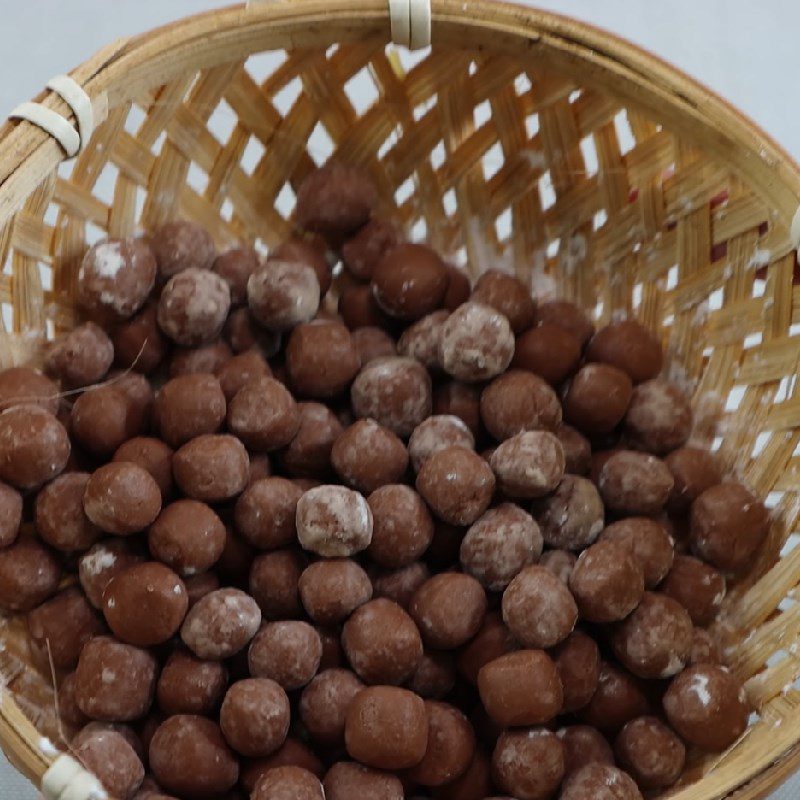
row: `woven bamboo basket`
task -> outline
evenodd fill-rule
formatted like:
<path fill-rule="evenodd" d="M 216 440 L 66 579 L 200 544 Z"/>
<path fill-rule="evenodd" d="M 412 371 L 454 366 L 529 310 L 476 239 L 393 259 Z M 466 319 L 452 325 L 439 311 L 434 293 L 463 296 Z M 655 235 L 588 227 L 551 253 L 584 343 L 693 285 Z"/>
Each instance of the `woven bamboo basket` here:
<path fill-rule="evenodd" d="M 732 587 L 716 630 L 731 668 L 743 678 L 755 711 L 749 730 L 726 754 L 693 758 L 674 796 L 683 800 L 762 797 L 800 765 L 800 693 L 793 686 L 800 672 L 800 607 L 795 603 L 800 582 L 800 395 L 794 384 L 800 358 L 800 282 L 789 230 L 800 200 L 800 167 L 751 122 L 699 84 L 632 45 L 574 20 L 490 0 L 432 0 L 432 48 L 413 53 L 391 47 L 387 0 L 296 0 L 236 6 L 191 18 L 109 46 L 71 73 L 91 98 L 101 123 L 78 159 L 65 162 L 62 147 L 36 126 L 18 120 L 0 125 L 0 367 L 36 360 L 45 341 L 76 322 L 73 300 L 77 269 L 87 245 L 104 235 L 127 236 L 178 216 L 197 220 L 210 230 L 221 248 L 243 238 L 269 249 L 290 231 L 294 189 L 328 155 L 369 168 L 389 206 L 410 231 L 478 272 L 489 264 L 511 266 L 536 292 L 575 299 L 601 320 L 632 313 L 659 334 L 669 355 L 670 375 L 693 392 L 697 442 L 716 449 L 723 464 L 765 498 L 775 518 L 767 544 L 747 575 Z M 54 707 L 53 677 L 28 649 L 23 621 L 5 618 L 0 629 L 0 741 L 10 760 L 37 784 L 65 743 Z M 48 91 L 35 99 L 69 118 L 68 107 Z"/>

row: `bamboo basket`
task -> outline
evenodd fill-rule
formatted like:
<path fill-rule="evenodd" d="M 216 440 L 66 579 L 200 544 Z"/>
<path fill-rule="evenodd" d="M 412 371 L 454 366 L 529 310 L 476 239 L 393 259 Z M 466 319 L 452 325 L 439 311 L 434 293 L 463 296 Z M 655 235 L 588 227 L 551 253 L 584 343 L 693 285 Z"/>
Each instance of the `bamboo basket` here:
<path fill-rule="evenodd" d="M 800 607 L 795 602 L 800 581 L 800 396 L 794 384 L 800 358 L 800 277 L 789 232 L 800 198 L 800 167 L 754 124 L 702 86 L 625 41 L 573 20 L 492 0 L 432 0 L 432 48 L 415 53 L 391 48 L 387 0 L 296 0 L 236 6 L 187 19 L 111 45 L 71 73 L 105 119 L 77 160 L 64 163 L 63 149 L 35 125 L 16 121 L 0 125 L 0 367 L 36 360 L 43 342 L 76 323 L 73 299 L 77 269 L 87 245 L 104 235 L 125 236 L 178 216 L 197 220 L 210 230 L 221 248 L 243 238 L 268 249 L 288 234 L 295 188 L 328 155 L 368 167 L 389 206 L 408 229 L 477 272 L 490 264 L 511 267 L 537 292 L 575 299 L 604 321 L 619 313 L 634 314 L 663 338 L 672 377 L 691 389 L 696 416 L 695 441 L 715 449 L 724 465 L 766 498 L 775 519 L 765 549 L 730 592 L 716 630 L 731 668 L 743 678 L 755 711 L 749 731 L 724 755 L 693 758 L 674 795 L 681 800 L 763 797 L 800 765 L 800 693 L 792 686 L 800 673 Z M 48 741 L 64 746 L 54 708 L 53 679 L 31 655 L 20 619 L 5 619 L 0 630 L 0 741 L 10 760 L 37 784 L 56 756 Z M 62 99 L 47 91 L 35 99 L 69 117 Z"/>

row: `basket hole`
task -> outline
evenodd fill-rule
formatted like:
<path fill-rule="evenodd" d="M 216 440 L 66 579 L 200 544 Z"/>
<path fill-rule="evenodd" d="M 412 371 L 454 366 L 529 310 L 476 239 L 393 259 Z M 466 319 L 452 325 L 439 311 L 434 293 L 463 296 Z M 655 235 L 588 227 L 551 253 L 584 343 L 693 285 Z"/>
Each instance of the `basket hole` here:
<path fill-rule="evenodd" d="M 289 183 L 284 183 L 275 200 L 275 207 L 279 214 L 286 219 L 290 217 L 296 203 L 296 196 Z"/>
<path fill-rule="evenodd" d="M 143 109 L 136 104 L 132 104 L 130 108 L 124 124 L 125 130 L 132 135 L 136 135 L 147 116 Z"/>
<path fill-rule="evenodd" d="M 457 199 L 455 191 L 451 187 L 443 196 L 443 206 L 446 212 L 449 216 L 453 216 L 457 210 Z"/>
<path fill-rule="evenodd" d="M 470 61 L 468 68 L 468 73 L 470 76 L 474 76 L 477 72 L 478 71 L 478 67 L 477 63 L 473 60 L 474 61 Z"/>
<path fill-rule="evenodd" d="M 411 228 L 411 240 L 414 242 L 424 242 L 427 237 L 427 224 L 424 218 L 418 218 Z"/>
<path fill-rule="evenodd" d="M 638 309 L 641 305 L 643 293 L 643 287 L 641 283 L 639 283 L 633 286 L 632 293 L 632 309 Z"/>
<path fill-rule="evenodd" d="M 238 122 L 238 117 L 231 107 L 222 99 L 212 113 L 208 120 L 207 125 L 208 130 L 222 143 L 227 142 L 234 130 Z"/>
<path fill-rule="evenodd" d="M 317 122 L 309 137 L 307 147 L 309 153 L 314 161 L 319 165 L 324 164 L 328 159 L 334 150 L 334 143 L 325 127 L 321 122 Z"/>
<path fill-rule="evenodd" d="M 741 385 L 737 385 L 732 387 L 727 397 L 724 410 L 728 412 L 737 410 L 738 409 L 745 394 L 746 387 Z"/>
<path fill-rule="evenodd" d="M 387 154 L 391 151 L 401 138 L 401 128 L 399 125 L 394 127 L 378 149 L 378 159 L 383 160 Z"/>
<path fill-rule="evenodd" d="M 675 318 L 674 314 L 670 314 L 665 316 L 661 324 L 665 327 L 671 327 L 674 323 Z"/>
<path fill-rule="evenodd" d="M 598 158 L 594 140 L 592 136 L 587 136 L 580 141 L 580 148 L 582 153 L 587 176 L 594 176 L 598 171 Z"/>
<path fill-rule="evenodd" d="M 345 83 L 344 89 L 351 103 L 360 117 L 379 99 L 380 95 L 370 72 L 367 67 L 364 67 Z"/>
<path fill-rule="evenodd" d="M 331 59 L 337 52 L 339 48 L 338 43 L 331 44 L 326 50 L 326 58 Z"/>
<path fill-rule="evenodd" d="M 435 93 L 428 97 L 421 103 L 414 107 L 413 112 L 413 119 L 418 122 L 429 113 L 432 109 L 436 107 L 438 100 L 438 95 Z"/>
<path fill-rule="evenodd" d="M 761 454 L 772 437 L 771 432 L 760 432 L 757 437 L 751 452 L 751 456 L 755 458 Z"/>
<path fill-rule="evenodd" d="M 763 337 L 761 331 L 747 335 L 744 340 L 743 345 L 745 349 L 751 349 L 761 344 Z"/>
<path fill-rule="evenodd" d="M 787 555 L 797 548 L 798 544 L 800 544 L 800 534 L 792 533 L 788 537 L 781 550 L 780 554 L 782 558 Z"/>
<path fill-rule="evenodd" d="M 254 136 L 250 136 L 240 159 L 240 167 L 247 175 L 252 175 L 265 154 L 266 150 L 263 144 Z"/>
<path fill-rule="evenodd" d="M 298 77 L 294 77 L 272 96 L 272 100 L 273 104 L 278 112 L 284 117 L 289 113 L 302 91 L 302 80 Z"/>
<path fill-rule="evenodd" d="M 285 51 L 279 50 L 273 51 L 265 51 L 251 55 L 246 61 L 245 64 L 247 71 L 256 82 L 262 82 L 274 73 L 287 59 L 287 55 Z"/>
<path fill-rule="evenodd" d="M 400 60 L 401 65 L 406 72 L 410 72 L 430 55 L 432 48 L 430 46 L 417 50 L 411 51 L 403 47 L 395 48 Z"/>
<path fill-rule="evenodd" d="M 528 138 L 533 139 L 538 134 L 540 126 L 539 123 L 539 118 L 538 114 L 532 114 L 526 117 L 525 122 L 526 131 Z"/>
<path fill-rule="evenodd" d="M 597 230 L 601 228 L 606 222 L 608 218 L 607 212 L 603 209 L 600 209 L 594 214 L 593 219 L 593 230 Z"/>
<path fill-rule="evenodd" d="M 581 89 L 576 89 L 569 93 L 568 99 L 569 103 L 573 104 L 580 98 L 583 93 Z"/>
<path fill-rule="evenodd" d="M 42 220 L 48 225 L 52 227 L 56 226 L 58 222 L 58 218 L 60 211 L 60 206 L 54 203 L 50 203 L 46 209 Z"/>
<path fill-rule="evenodd" d="M 614 116 L 614 123 L 618 141 L 620 152 L 623 155 L 630 151 L 634 147 L 636 143 L 626 110 L 623 109 Z"/>
<path fill-rule="evenodd" d="M 53 290 L 53 271 L 50 265 L 40 262 L 39 261 L 38 268 L 42 289 L 48 292 Z"/>
<path fill-rule="evenodd" d="M 87 246 L 93 245 L 99 241 L 106 239 L 108 234 L 106 230 L 91 222 L 87 222 L 85 226 L 85 234 L 84 236 Z"/>
<path fill-rule="evenodd" d="M 430 159 L 432 166 L 435 170 L 439 170 L 445 162 L 446 156 L 446 152 L 443 141 L 439 141 L 430 153 Z"/>
<path fill-rule="evenodd" d="M 408 178 L 399 186 L 395 192 L 395 201 L 398 206 L 402 205 L 413 196 L 415 189 L 415 184 L 413 178 Z"/>
<path fill-rule="evenodd" d="M 546 210 L 553 206 L 556 200 L 556 197 L 549 169 L 543 173 L 538 182 L 540 197 L 543 209 Z"/>
<path fill-rule="evenodd" d="M 220 210 L 220 214 L 221 218 L 227 222 L 230 222 L 233 218 L 235 211 L 233 204 L 230 199 L 226 198 L 222 204 Z"/>
<path fill-rule="evenodd" d="M 759 297 L 763 296 L 765 291 L 766 285 L 766 281 L 762 279 L 757 279 L 753 281 L 752 296 L 755 297 Z"/>
<path fill-rule="evenodd" d="M 789 326 L 788 333 L 789 336 L 793 336 L 800 335 L 800 322 L 798 323 L 794 323 Z"/>
<path fill-rule="evenodd" d="M 106 163 L 99 174 L 92 189 L 92 193 L 99 199 L 109 205 L 113 204 L 114 194 L 116 183 L 119 173 L 118 169 L 112 163 Z"/>
<path fill-rule="evenodd" d="M 549 258 L 555 258 L 559 252 L 560 244 L 560 239 L 554 239 L 549 242 L 546 249 L 546 253 Z"/>
<path fill-rule="evenodd" d="M 162 130 L 155 139 L 151 148 L 151 152 L 155 155 L 159 155 L 161 151 L 165 141 L 167 140 L 167 136 L 166 131 Z"/>
<path fill-rule="evenodd" d="M 514 85 L 517 95 L 522 96 L 531 90 L 533 85 L 529 77 L 526 73 L 522 73 L 516 77 L 514 81 Z"/>
<path fill-rule="evenodd" d="M 468 264 L 468 257 L 466 247 L 462 246 L 453 254 L 452 259 L 457 266 L 464 267 Z"/>
<path fill-rule="evenodd" d="M 724 290 L 721 288 L 715 290 L 709 295 L 708 302 L 708 309 L 712 311 L 714 310 L 718 310 L 722 307 L 724 296 Z"/>
<path fill-rule="evenodd" d="M 797 378 L 796 374 L 789 376 L 785 376 L 780 380 L 778 388 L 774 398 L 774 403 L 780 403 L 792 396 L 793 396 Z"/>
<path fill-rule="evenodd" d="M 483 168 L 485 180 L 489 180 L 502 168 L 504 161 L 504 153 L 501 143 L 498 141 L 487 150 L 482 159 Z"/>
<path fill-rule="evenodd" d="M 484 100 L 474 108 L 474 118 L 476 127 L 479 128 L 486 124 L 492 118 L 491 105 L 488 100 Z"/>
<path fill-rule="evenodd" d="M 202 195 L 205 191 L 208 185 L 208 175 L 195 163 L 191 161 L 187 175 L 186 182 L 198 195 Z"/>
<path fill-rule="evenodd" d="M 512 209 L 509 207 L 504 210 L 495 220 L 495 228 L 497 235 L 499 241 L 503 242 L 508 241 L 511 237 L 513 229 L 513 216 Z"/>
<path fill-rule="evenodd" d="M 14 328 L 13 309 L 11 305 L 4 303 L 2 306 L 2 319 L 5 330 L 11 332 Z"/>
<path fill-rule="evenodd" d="M 763 502 L 765 506 L 769 509 L 773 509 L 777 507 L 783 498 L 786 492 L 780 491 L 770 491 L 767 495 Z"/>
<path fill-rule="evenodd" d="M 679 274 L 679 269 L 677 264 L 672 265 L 667 272 L 666 289 L 668 291 L 673 289 L 677 286 L 678 282 Z"/>

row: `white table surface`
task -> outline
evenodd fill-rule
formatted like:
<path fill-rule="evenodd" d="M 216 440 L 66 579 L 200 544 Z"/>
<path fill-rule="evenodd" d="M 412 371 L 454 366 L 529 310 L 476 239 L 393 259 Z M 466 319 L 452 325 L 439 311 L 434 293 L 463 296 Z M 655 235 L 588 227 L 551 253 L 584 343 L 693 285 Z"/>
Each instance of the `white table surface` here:
<path fill-rule="evenodd" d="M 800 161 L 800 116 L 795 80 L 800 7 L 795 0 L 770 0 L 758 4 L 748 0 L 608 0 L 538 0 L 536 5 L 593 22 L 648 48 L 701 80 L 750 115 Z M 108 41 L 156 26 L 185 15 L 220 6 L 225 0 L 4 0 L 0 15 L 0 115 L 5 116 L 14 105 L 33 96 L 52 75 L 67 71 Z M 0 800 L 33 800 L 37 793 L 0 758 Z M 796 800 L 800 795 L 800 775 L 773 795 L 773 800 Z"/>

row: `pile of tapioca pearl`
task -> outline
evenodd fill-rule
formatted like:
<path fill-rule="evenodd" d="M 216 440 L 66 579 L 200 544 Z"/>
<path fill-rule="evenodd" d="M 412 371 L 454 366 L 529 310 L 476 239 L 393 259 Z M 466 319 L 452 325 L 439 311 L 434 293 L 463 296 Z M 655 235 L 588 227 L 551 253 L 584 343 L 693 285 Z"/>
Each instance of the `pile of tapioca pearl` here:
<path fill-rule="evenodd" d="M 672 784 L 682 772 L 686 745 L 721 751 L 743 733 L 749 713 L 741 685 L 722 665 L 708 632 L 725 593 L 726 577 L 748 565 L 767 532 L 769 514 L 746 487 L 723 479 L 710 453 L 686 446 L 693 421 L 682 390 L 661 378 L 663 352 L 655 336 L 633 319 L 595 330 L 583 311 L 566 301 L 537 302 L 516 277 L 490 270 L 471 288 L 465 275 L 376 213 L 377 193 L 365 173 L 333 162 L 310 176 L 298 191 L 296 234 L 262 260 L 248 245 L 219 254 L 203 228 L 177 220 L 146 237 L 98 242 L 87 252 L 78 276 L 77 300 L 88 321 L 58 339 L 46 357 L 46 375 L 24 366 L 0 372 L 0 605 L 26 614 L 34 655 L 57 668 L 59 712 L 78 731 L 70 746 L 118 800 L 251 797 L 255 800 L 393 800 L 400 797 L 625 800 Z M 345 265 L 337 314 L 326 295 L 338 260 Z"/>

